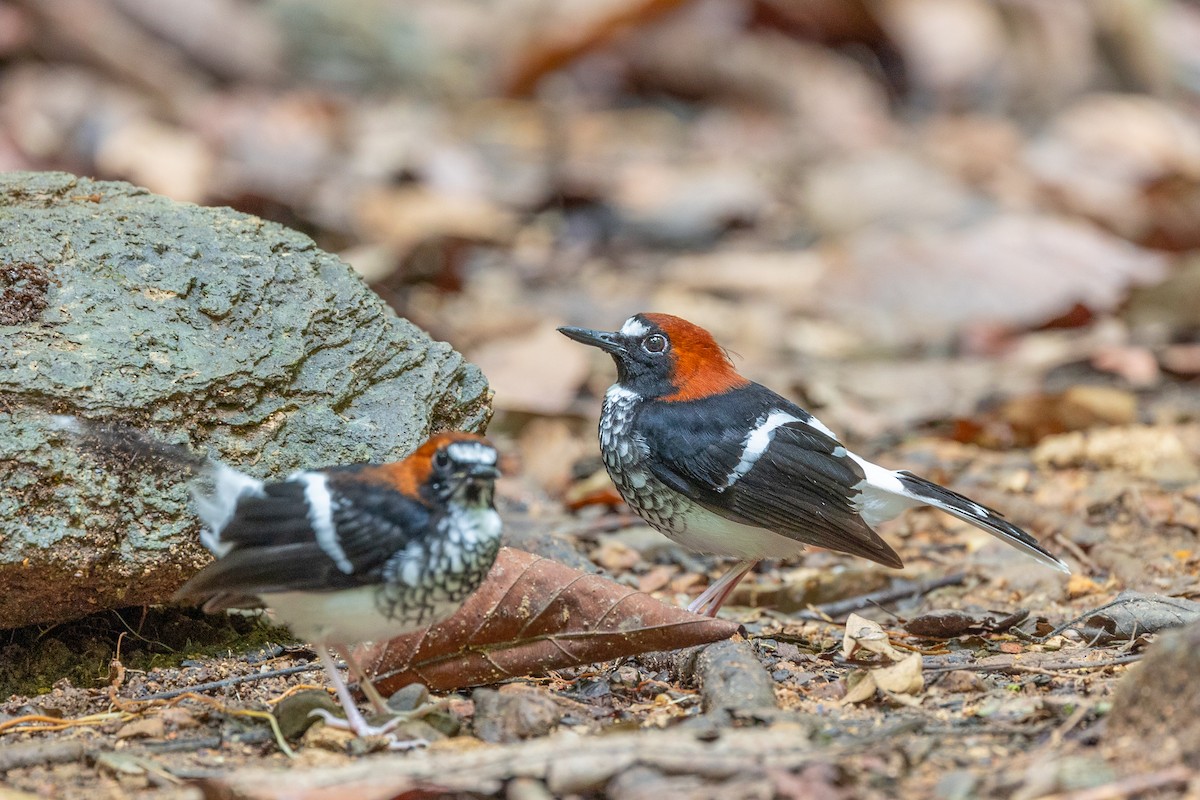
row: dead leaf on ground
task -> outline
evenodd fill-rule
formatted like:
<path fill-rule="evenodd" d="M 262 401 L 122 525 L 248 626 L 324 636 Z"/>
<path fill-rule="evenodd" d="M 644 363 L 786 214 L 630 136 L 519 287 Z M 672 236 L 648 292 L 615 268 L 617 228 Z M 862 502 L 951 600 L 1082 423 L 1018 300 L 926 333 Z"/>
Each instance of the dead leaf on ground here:
<path fill-rule="evenodd" d="M 568 410 L 590 372 L 592 352 L 560 335 L 553 320 L 530 328 L 520 335 L 490 341 L 471 351 L 470 357 L 485 373 L 495 394 L 494 405 L 499 409 L 545 414 L 560 414 Z"/>
<path fill-rule="evenodd" d="M 1185 482 L 1200 479 L 1200 468 L 1195 457 L 1184 444 L 1184 436 L 1195 437 L 1186 427 L 1176 429 L 1146 426 L 1129 426 L 1068 433 L 1049 437 L 1040 442 L 1033 453 L 1033 461 L 1041 468 L 1088 467 L 1103 469 L 1113 468 L 1162 482 Z"/>
<path fill-rule="evenodd" d="M 390 693 L 416 680 L 435 690 L 449 690 L 648 652 L 677 649 L 727 638 L 738 630 L 737 622 L 700 617 L 602 577 L 588 574 L 519 550 L 503 548 L 486 582 L 454 616 L 436 625 L 359 651 L 361 660 L 382 692 Z"/>
<path fill-rule="evenodd" d="M 949 639 L 971 633 L 1002 633 L 1027 618 L 1029 611 L 1019 610 L 1008 616 L 994 612 L 986 612 L 957 609 L 938 609 L 926 612 L 904 623 L 905 630 L 914 635 L 928 638 Z"/>
<path fill-rule="evenodd" d="M 879 624 L 852 613 L 846 623 L 843 644 L 843 655 L 849 659 L 860 649 L 883 656 L 889 663 L 852 673 L 847 680 L 848 691 L 841 701 L 843 705 L 865 702 L 873 698 L 877 689 L 898 703 L 909 705 L 918 703 L 909 695 L 916 695 L 924 688 L 923 661 L 920 653 L 903 654 L 890 644 L 886 633 Z"/>
<path fill-rule="evenodd" d="M 956 421 L 953 438 L 957 441 L 995 448 L 1029 447 L 1049 436 L 1096 427 L 1133 424 L 1137 417 L 1137 397 L 1130 392 L 1116 388 L 1096 386 L 1074 386 L 1062 393 L 1048 394 L 1039 393 L 1016 396 L 988 412 Z"/>
<path fill-rule="evenodd" d="M 890 644 L 886 633 L 878 623 L 855 614 L 851 614 L 845 625 L 845 634 L 842 651 L 844 657 L 851 658 L 860 649 L 883 656 L 892 661 L 900 661 L 904 656 Z"/>
<path fill-rule="evenodd" d="M 969 326 L 994 325 L 1016 328 L 1039 326 L 1081 303 L 1094 312 L 1110 311 L 1120 303 L 1131 286 L 1160 280 L 1165 273 L 1165 258 L 1083 223 L 1033 215 L 1000 214 L 978 223 L 936 233 L 928 230 L 894 232 L 882 230 L 865 231 L 848 239 L 843 246 L 824 251 L 831 264 L 823 290 L 827 315 L 855 318 L 881 341 L 896 344 L 945 340 Z"/>
<path fill-rule="evenodd" d="M 1101 645 L 1116 641 L 1126 641 L 1165 629 L 1184 626 L 1200 619 L 1200 602 L 1179 598 L 1150 594 L 1128 590 L 1119 594 L 1115 601 L 1086 616 L 1078 630 L 1088 642 Z"/>

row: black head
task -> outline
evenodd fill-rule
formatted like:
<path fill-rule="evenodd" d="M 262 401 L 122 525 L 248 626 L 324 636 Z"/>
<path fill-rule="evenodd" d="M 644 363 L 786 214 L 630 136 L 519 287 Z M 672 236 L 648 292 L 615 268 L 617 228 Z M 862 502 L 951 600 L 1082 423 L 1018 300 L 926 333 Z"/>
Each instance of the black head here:
<path fill-rule="evenodd" d="M 486 439 L 477 435 L 459 432 L 435 434 L 411 455 L 397 464 L 387 466 L 391 482 L 401 491 L 412 496 L 418 496 L 428 503 L 440 505 L 452 500 L 476 506 L 491 504 L 495 479 L 499 476 L 497 451 Z"/>
<path fill-rule="evenodd" d="M 707 331 L 681 318 L 666 314 L 642 313 L 629 318 L 618 331 L 604 332 L 572 327 L 560 327 L 559 332 L 579 342 L 602 349 L 613 357 L 617 367 L 618 385 L 645 398 L 672 401 L 687 401 L 721 393 L 748 384 L 734 369 L 724 351 Z"/>

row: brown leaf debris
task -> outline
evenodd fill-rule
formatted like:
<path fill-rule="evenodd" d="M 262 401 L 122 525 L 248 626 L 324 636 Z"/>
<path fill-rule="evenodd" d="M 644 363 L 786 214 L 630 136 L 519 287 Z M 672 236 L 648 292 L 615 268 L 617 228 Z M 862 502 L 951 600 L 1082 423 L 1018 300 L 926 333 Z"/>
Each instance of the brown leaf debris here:
<path fill-rule="evenodd" d="M 657 601 L 646 594 L 597 575 L 588 574 L 520 550 L 503 548 L 485 584 L 450 618 L 434 626 L 365 649 L 360 657 L 380 690 L 388 694 L 416 680 L 435 690 L 448 690 L 653 651 L 676 649 L 728 638 L 739 629 L 737 622 L 701 617 Z"/>

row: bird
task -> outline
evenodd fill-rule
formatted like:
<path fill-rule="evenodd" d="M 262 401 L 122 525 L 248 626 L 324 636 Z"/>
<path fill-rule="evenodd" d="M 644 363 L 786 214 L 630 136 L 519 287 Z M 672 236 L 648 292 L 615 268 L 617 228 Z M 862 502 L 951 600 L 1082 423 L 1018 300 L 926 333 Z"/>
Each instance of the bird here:
<path fill-rule="evenodd" d="M 763 558 L 795 558 L 808 544 L 864 558 L 896 569 L 904 566 L 898 554 L 875 532 L 878 525 L 915 506 L 932 506 L 977 526 L 1049 567 L 1069 573 L 1068 566 L 1041 546 L 1034 537 L 1004 519 L 1000 513 L 908 471 L 886 469 L 850 451 L 825 424 L 793 402 L 738 373 L 727 354 L 707 330 L 680 317 L 662 313 L 639 313 L 627 319 L 619 330 L 610 332 L 568 326 L 557 329 L 567 337 L 610 354 L 616 364 L 617 380 L 605 393 L 599 425 L 600 449 L 609 474 L 623 499 L 644 521 L 673 540 L 696 551 L 736 558 L 739 562 L 689 604 L 688 610 L 713 617 L 748 570 Z"/>
<path fill-rule="evenodd" d="M 342 657 L 377 713 L 389 714 L 388 706 L 353 656 L 352 645 L 399 636 L 450 616 L 483 582 L 499 552 L 502 523 L 493 503 L 495 479 L 499 476 L 497 451 L 483 436 L 462 432 L 436 433 L 401 462 L 346 465 L 296 471 L 279 480 L 262 480 L 178 445 L 168 444 L 132 427 L 90 421 L 72 416 L 55 416 L 52 426 L 71 435 L 81 449 L 189 482 L 195 509 L 204 526 L 199 539 L 216 559 L 184 583 L 173 599 L 203 603 L 204 612 L 214 613 L 233 608 L 266 607 L 297 635 L 313 644 L 346 715 L 344 721 L 324 710 L 315 711 L 331 726 L 348 729 L 361 738 L 380 737 L 389 749 L 405 749 L 425 743 L 420 740 L 401 740 L 389 732 L 400 719 L 376 727 L 365 720 L 327 648 L 332 648 Z"/>

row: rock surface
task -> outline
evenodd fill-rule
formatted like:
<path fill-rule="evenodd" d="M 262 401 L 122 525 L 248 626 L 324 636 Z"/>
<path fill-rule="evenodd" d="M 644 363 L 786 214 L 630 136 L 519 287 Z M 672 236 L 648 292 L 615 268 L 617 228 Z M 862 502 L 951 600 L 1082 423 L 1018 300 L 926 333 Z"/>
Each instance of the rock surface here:
<path fill-rule="evenodd" d="M 198 525 L 187 505 L 186 489 L 76 453 L 47 423 L 49 413 L 111 418 L 151 430 L 168 441 L 189 443 L 257 476 L 341 462 L 401 458 L 436 429 L 481 429 L 489 414 L 489 393 L 483 375 L 449 347 L 396 316 L 341 262 L 300 233 L 235 211 L 180 204 L 125 183 L 95 182 L 60 173 L 7 173 L 0 179 L 0 514 L 0 628 L 65 620 L 104 608 L 162 602 L 208 558 L 197 542 Z"/>
<path fill-rule="evenodd" d="M 1141 662 L 1121 680 L 1114 699 L 1105 734 L 1108 744 L 1123 753 L 1138 755 L 1136 762 L 1138 772 L 1168 767 L 1181 761 L 1194 770 L 1200 767 L 1200 680 L 1200 622 L 1162 633 Z"/>

